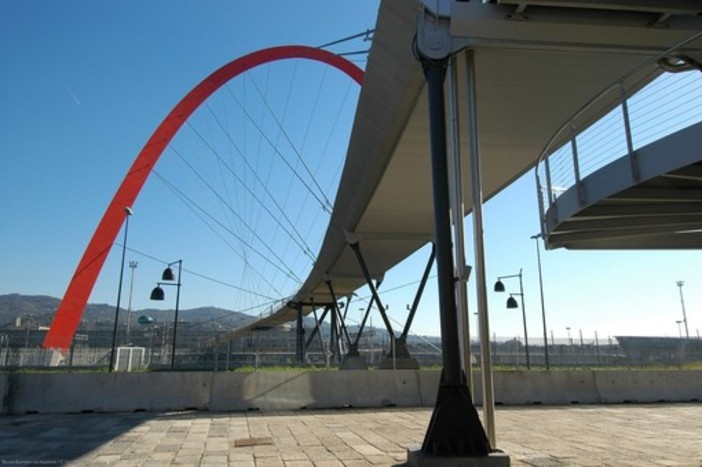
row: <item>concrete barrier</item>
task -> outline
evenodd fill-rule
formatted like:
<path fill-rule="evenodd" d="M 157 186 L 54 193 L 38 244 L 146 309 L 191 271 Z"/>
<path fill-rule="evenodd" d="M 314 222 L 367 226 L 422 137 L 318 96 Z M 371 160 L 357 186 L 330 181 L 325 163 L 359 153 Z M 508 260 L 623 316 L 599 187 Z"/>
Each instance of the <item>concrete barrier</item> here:
<path fill-rule="evenodd" d="M 702 371 L 632 371 L 628 372 L 620 371 L 602 371 L 593 373 L 596 384 L 600 402 L 605 403 L 632 402 L 685 402 L 702 400 Z"/>
<path fill-rule="evenodd" d="M 18 374 L 12 375 L 14 380 L 10 387 L 7 413 L 64 413 L 94 411 L 99 412 L 144 410 L 148 411 L 179 410 L 192 408 L 205 409 L 209 401 L 211 374 L 205 373 L 76 373 Z"/>
<path fill-rule="evenodd" d="M 503 371 L 494 373 L 495 402 L 499 404 L 559 404 L 582 403 L 598 403 L 600 399 L 595 384 L 594 372 L 586 370 L 580 371 L 555 371 L 526 370 L 522 371 Z"/>
<path fill-rule="evenodd" d="M 377 371 L 353 371 L 314 372 L 267 372 L 241 373 L 214 373 L 210 406 L 211 410 L 250 410 L 254 409 L 277 410 L 290 410 L 306 408 L 361 407 L 406 406 L 420 406 L 422 401 L 419 395 L 419 379 L 417 370 Z"/>
<path fill-rule="evenodd" d="M 0 374 L 1 412 L 9 414 L 132 411 L 136 410 L 159 411 L 192 409 L 221 411 L 270 410 L 295 410 L 305 408 L 370 407 L 399 406 L 430 406 L 434 404 L 439 385 L 440 372 L 416 370 L 355 370 L 350 371 L 214 372 L 88 373 Z M 544 404 L 654 402 L 660 401 L 681 402 L 702 400 L 702 371 L 564 371 L 536 371 L 507 371 L 494 373 L 495 402 L 499 404 Z M 475 372 L 473 397 L 476 404 L 482 404 L 481 374 Z"/>

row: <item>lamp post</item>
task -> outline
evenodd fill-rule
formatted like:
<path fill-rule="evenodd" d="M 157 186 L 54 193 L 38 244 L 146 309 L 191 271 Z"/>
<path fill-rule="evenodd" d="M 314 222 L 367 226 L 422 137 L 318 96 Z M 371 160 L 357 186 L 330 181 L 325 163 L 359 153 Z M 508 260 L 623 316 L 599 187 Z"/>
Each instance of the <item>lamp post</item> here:
<path fill-rule="evenodd" d="M 676 320 L 676 322 L 678 326 L 679 334 L 679 338 L 683 339 L 682 338 L 682 333 L 681 326 L 682 320 Z"/>
<path fill-rule="evenodd" d="M 131 345 L 130 335 L 131 327 L 132 303 L 134 280 L 135 269 L 139 266 L 137 261 L 129 261 L 128 264 L 131 270 L 130 279 L 130 284 L 128 304 L 128 316 L 127 321 L 126 340 L 128 345 Z"/>
<path fill-rule="evenodd" d="M 683 294 L 682 288 L 684 284 L 684 281 L 680 280 L 676 282 L 676 283 L 679 289 L 680 298 L 681 302 L 683 317 L 683 321 L 685 329 L 685 333 L 686 337 L 687 338 L 689 339 L 688 320 L 687 322 L 686 312 Z"/>
<path fill-rule="evenodd" d="M 109 372 L 113 371 L 115 363 L 115 356 L 116 338 L 118 326 L 118 321 L 121 297 L 126 249 L 128 235 L 129 219 L 133 212 L 130 207 L 124 207 L 125 217 L 125 221 L 124 238 L 122 248 L 120 272 L 119 276 L 117 302 L 115 311 L 115 315 L 111 348 Z"/>
<path fill-rule="evenodd" d="M 515 294 L 520 296 L 523 319 L 523 323 L 525 343 L 525 348 L 527 369 L 530 369 L 530 358 L 528 338 L 523 289 L 522 272 L 521 268 L 518 274 L 504 276 L 500 276 L 494 286 L 494 292 L 505 292 L 505 287 L 501 279 L 515 278 L 519 278 L 520 293 L 510 293 L 510 297 L 507 299 L 506 306 L 509 309 L 514 309 L 520 307 L 514 297 Z"/>
<path fill-rule="evenodd" d="M 177 328 L 179 308 L 179 300 L 181 284 L 182 260 L 178 260 L 168 264 L 162 275 L 162 280 L 167 282 L 157 282 L 157 286 L 151 291 L 150 300 L 163 301 L 165 297 L 165 293 L 161 286 L 163 285 L 176 286 L 177 288 L 174 321 L 172 345 L 171 364 L 171 370 L 173 370 L 175 366 L 175 354 L 176 350 Z M 170 267 L 178 263 L 178 273 L 176 278 L 172 269 Z M 175 279 L 177 283 L 172 283 Z"/>
<path fill-rule="evenodd" d="M 549 362 L 549 351 L 546 320 L 544 295 L 542 273 L 542 268 L 540 256 L 539 238 L 542 238 L 542 234 L 537 234 L 530 237 L 535 240 L 537 256 L 537 261 L 539 277 L 540 294 L 542 315 L 542 316 L 544 347 L 545 363 L 547 371 L 550 367 Z"/>

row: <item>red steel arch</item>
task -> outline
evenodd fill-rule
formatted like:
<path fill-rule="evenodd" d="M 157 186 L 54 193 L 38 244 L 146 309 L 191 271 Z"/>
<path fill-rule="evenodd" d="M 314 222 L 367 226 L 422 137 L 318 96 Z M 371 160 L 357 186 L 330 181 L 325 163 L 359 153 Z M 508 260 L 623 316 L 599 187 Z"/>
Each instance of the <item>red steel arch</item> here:
<path fill-rule="evenodd" d="M 354 64 L 342 57 L 321 49 L 294 45 L 275 47 L 261 50 L 239 58 L 221 67 L 206 78 L 188 93 L 171 111 L 155 131 L 136 158 L 100 221 L 84 253 L 58 308 L 43 344 L 47 348 L 68 349 L 83 313 L 88 299 L 109 252 L 125 220 L 124 208 L 132 206 L 145 182 L 162 153 L 182 125 L 189 117 L 206 99 L 227 82 L 240 74 L 260 65 L 284 59 L 297 58 L 315 60 L 332 66 L 342 71 L 358 83 L 362 84 L 364 72 Z"/>

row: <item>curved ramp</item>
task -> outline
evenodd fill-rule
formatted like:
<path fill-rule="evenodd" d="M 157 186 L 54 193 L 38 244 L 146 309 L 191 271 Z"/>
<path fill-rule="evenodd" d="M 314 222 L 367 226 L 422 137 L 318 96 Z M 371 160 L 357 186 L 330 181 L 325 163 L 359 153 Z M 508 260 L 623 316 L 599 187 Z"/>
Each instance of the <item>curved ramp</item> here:
<path fill-rule="evenodd" d="M 554 207 L 547 214 L 548 242 L 549 248 L 564 247 L 571 249 L 679 249 L 702 248 L 702 142 L 702 123 L 697 123 L 637 150 L 638 162 L 640 166 L 640 181 L 632 180 L 631 166 L 627 157 L 620 158 L 583 179 L 582 184 L 586 199 L 585 206 L 581 207 L 578 201 L 577 187 L 572 187 L 556 200 Z"/>

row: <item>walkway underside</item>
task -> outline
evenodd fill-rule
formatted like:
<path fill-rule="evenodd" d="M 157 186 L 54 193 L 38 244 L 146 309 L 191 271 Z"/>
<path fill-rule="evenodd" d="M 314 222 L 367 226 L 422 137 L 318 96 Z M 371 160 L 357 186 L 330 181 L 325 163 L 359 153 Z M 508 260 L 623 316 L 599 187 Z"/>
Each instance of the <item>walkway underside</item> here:
<path fill-rule="evenodd" d="M 603 2 L 576 2 L 580 8 L 562 7 L 569 2 L 451 2 L 450 34 L 456 44 L 475 50 L 480 141 L 483 173 L 483 196 L 487 200 L 532 167 L 548 139 L 574 112 L 617 78 L 702 28 L 702 20 L 687 7 L 667 12 L 670 1 L 628 2 L 628 8 L 599 9 Z M 416 1 L 383 0 L 381 4 L 345 164 L 330 225 L 314 268 L 292 302 L 327 304 L 332 298 L 324 279 L 331 280 L 336 297 L 344 297 L 365 284 L 363 273 L 347 241 L 358 241 L 373 278 L 377 278 L 434 238 L 427 102 L 422 69 L 411 51 L 421 4 Z M 273 326 L 295 320 L 297 309 L 285 306 L 235 333 Z M 465 99 L 465 67 L 462 53 L 458 52 L 459 99 Z M 460 101 L 461 145 L 467 147 L 466 102 Z M 469 182 L 464 202 L 468 214 L 471 204 Z M 641 69 L 641 76 L 655 76 L 655 67 Z M 591 117 L 595 119 L 608 109 L 598 108 Z M 631 3 L 646 3 L 648 7 L 632 7 Z M 653 27 L 662 20 L 666 27 Z M 689 54 L 702 57 L 698 50 Z M 467 181 L 469 166 L 464 164 Z"/>
<path fill-rule="evenodd" d="M 576 187 L 572 188 L 556 200 L 554 207 L 547 214 L 549 233 L 546 237 L 549 248 L 565 247 L 571 249 L 702 249 L 702 143 L 702 123 L 698 123 L 636 151 L 641 170 L 641 182 L 632 181 L 629 159 L 625 157 L 606 166 L 583 179 L 585 206 L 579 207 Z"/>

